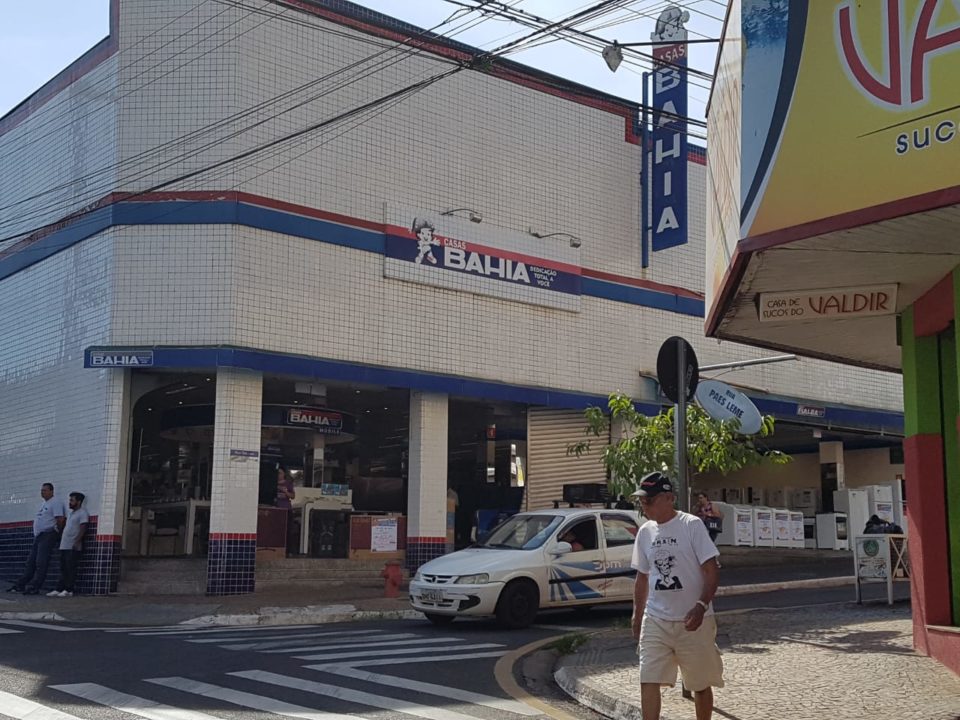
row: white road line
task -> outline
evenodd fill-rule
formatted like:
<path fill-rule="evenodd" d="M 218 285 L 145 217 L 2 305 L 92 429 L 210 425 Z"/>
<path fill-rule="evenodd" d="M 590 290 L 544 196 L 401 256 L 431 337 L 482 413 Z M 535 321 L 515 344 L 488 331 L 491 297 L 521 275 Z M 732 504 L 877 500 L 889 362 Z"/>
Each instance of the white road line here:
<path fill-rule="evenodd" d="M 290 677 L 259 670 L 229 673 L 235 676 L 292 689 L 308 692 L 348 702 L 416 716 L 430 720 L 478 720 L 471 716 L 437 707 L 423 705 L 406 700 L 388 697 L 294 677 Z"/>
<path fill-rule="evenodd" d="M 483 658 L 500 657 L 506 654 L 507 650 L 489 652 L 456 654 L 430 656 L 414 657 L 390 658 L 316 664 L 304 666 L 312 670 L 324 670 L 330 667 L 340 667 L 346 665 L 353 667 L 361 667 L 383 665 L 394 665 L 413 664 L 429 662 L 446 662 L 452 660 L 467 660 Z"/>
<path fill-rule="evenodd" d="M 304 655 L 293 656 L 298 659 L 307 660 L 331 660 L 354 657 L 359 657 L 408 655 L 412 652 L 428 652 L 437 651 L 442 652 L 450 650 L 467 650 L 505 647 L 501 644 L 491 643 L 481 643 L 479 644 L 465 645 L 453 647 L 436 647 L 357 651 L 355 652 L 328 653 L 302 656 Z M 416 661 L 414 656 L 409 661 Z"/>
<path fill-rule="evenodd" d="M 19 720 L 79 720 L 77 717 L 6 692 L 0 690 L 0 714 Z"/>
<path fill-rule="evenodd" d="M 0 634 L 21 634 L 25 631 L 0 627 Z"/>
<path fill-rule="evenodd" d="M 294 647 L 265 651 L 267 654 L 324 651 L 332 649 L 374 647 L 401 646 L 435 643 L 462 642 L 464 638 L 418 638 L 414 635 L 397 635 L 395 636 L 384 636 L 380 638 L 368 638 L 362 642 L 338 643 L 305 647 Z M 395 640 L 381 641 L 387 638 L 404 638 Z"/>
<path fill-rule="evenodd" d="M 374 634 L 384 632 L 380 630 L 351 630 L 347 631 L 334 631 L 310 633 L 284 634 L 261 636 L 256 636 L 256 641 L 304 638 L 308 638 L 334 636 L 353 636 Z M 218 637 L 214 638 L 192 639 L 187 640 L 187 642 L 199 644 L 219 643 L 228 642 L 235 640 L 252 640 L 249 636 L 239 636 L 235 638 L 228 638 Z"/>
<path fill-rule="evenodd" d="M 314 710 L 271 698 L 222 687 L 181 677 L 151 678 L 148 682 L 182 691 L 216 699 L 236 705 L 266 712 L 298 718 L 298 720 L 358 720 L 357 716 Z"/>
<path fill-rule="evenodd" d="M 276 632 L 278 628 L 275 626 L 266 626 L 259 625 L 255 626 L 238 626 L 207 628 L 185 628 L 181 626 L 174 630 L 154 631 L 129 633 L 132 635 L 143 636 L 167 636 L 190 635 L 207 635 L 227 633 L 272 632 Z M 304 625 L 300 626 L 295 626 L 299 629 L 304 629 L 320 627 L 319 625 Z"/>
<path fill-rule="evenodd" d="M 542 715 L 540 711 L 515 700 L 490 696 L 457 688 L 423 682 L 395 676 L 380 674 L 347 666 L 332 666 L 325 669 L 325 673 L 361 680 L 367 682 L 412 690 L 418 692 L 457 700 L 498 710 L 526 716 L 535 716 Z"/>
<path fill-rule="evenodd" d="M 0 620 L 0 624 L 6 625 L 10 625 L 18 627 L 24 627 L 64 632 L 70 632 L 79 630 L 81 628 L 76 628 L 50 624 L 20 620 Z"/>
<path fill-rule="evenodd" d="M 532 628 L 570 632 L 586 630 L 588 628 L 584 626 L 570 626 L 560 625 L 538 624 L 529 626 Z"/>
<path fill-rule="evenodd" d="M 52 685 L 51 688 L 119 711 L 151 720 L 221 720 L 214 716 L 198 711 L 180 709 L 168 706 L 146 699 L 120 692 L 101 685 L 90 683 Z"/>

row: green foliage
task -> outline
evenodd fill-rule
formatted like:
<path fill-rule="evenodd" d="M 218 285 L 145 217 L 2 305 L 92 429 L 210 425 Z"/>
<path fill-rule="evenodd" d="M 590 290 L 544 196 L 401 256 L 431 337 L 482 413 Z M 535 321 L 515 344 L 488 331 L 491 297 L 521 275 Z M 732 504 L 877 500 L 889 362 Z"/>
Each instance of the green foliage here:
<path fill-rule="evenodd" d="M 630 495 L 645 474 L 657 469 L 675 478 L 674 435 L 674 407 L 651 418 L 637 411 L 631 399 L 621 392 L 610 394 L 606 412 L 598 407 L 590 407 L 585 411 L 587 439 L 568 447 L 568 454 L 582 455 L 591 452 L 596 438 L 611 438 L 611 443 L 604 445 L 600 459 L 611 474 L 610 489 L 612 493 Z M 781 452 L 766 449 L 757 441 L 774 434 L 774 417 L 764 416 L 760 431 L 751 437 L 738 433 L 739 422 L 735 420 L 719 421 L 712 419 L 698 406 L 691 404 L 687 406 L 687 458 L 689 473 L 696 474 L 716 472 L 727 474 L 751 465 L 788 463 L 793 459 Z M 619 437 L 612 436 L 611 427 L 619 428 Z"/>
<path fill-rule="evenodd" d="M 561 637 L 546 646 L 547 648 L 556 650 L 561 655 L 568 655 L 574 653 L 582 645 L 587 641 L 587 636 L 582 633 L 576 633 Z"/>

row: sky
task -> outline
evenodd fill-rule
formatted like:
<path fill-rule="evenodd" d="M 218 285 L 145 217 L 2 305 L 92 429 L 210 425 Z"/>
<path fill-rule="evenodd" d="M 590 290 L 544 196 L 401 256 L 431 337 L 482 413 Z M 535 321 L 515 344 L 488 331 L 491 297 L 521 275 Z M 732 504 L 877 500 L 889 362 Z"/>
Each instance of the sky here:
<path fill-rule="evenodd" d="M 0 33 L 0 116 L 5 114 L 109 33 L 109 0 L 46 0 L 32 3 L 4 3 L 5 22 Z M 508 56 L 512 59 L 611 94 L 639 102 L 641 97 L 640 69 L 625 62 L 615 74 L 610 72 L 597 51 L 588 51 L 567 41 L 555 41 Z M 667 3 L 662 0 L 623 0 L 624 9 L 578 27 L 619 43 L 648 42 L 659 12 Z M 530 31 L 517 25 L 491 18 L 475 25 L 479 14 L 463 14 L 437 30 L 462 42 L 489 50 Z M 459 7 L 444 0 L 363 0 L 357 3 L 425 28 L 431 28 L 451 16 Z M 722 0 L 675 0 L 689 11 L 690 39 L 719 36 L 726 3 Z M 598 0 L 509 0 L 516 8 L 554 21 L 593 4 Z M 703 120 L 708 92 L 706 80 L 691 78 L 689 116 Z M 713 73 L 716 43 L 691 45 L 691 67 Z M 599 27 L 620 19 L 612 27 Z"/>

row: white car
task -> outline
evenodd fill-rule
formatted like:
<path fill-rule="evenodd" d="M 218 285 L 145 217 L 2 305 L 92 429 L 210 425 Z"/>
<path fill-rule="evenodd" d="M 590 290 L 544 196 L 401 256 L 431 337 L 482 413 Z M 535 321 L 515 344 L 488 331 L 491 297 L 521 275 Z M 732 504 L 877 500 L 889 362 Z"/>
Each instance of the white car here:
<path fill-rule="evenodd" d="M 519 628 L 530 626 L 540 608 L 588 606 L 632 600 L 635 572 L 631 567 L 633 545 L 641 520 L 635 511 L 604 509 L 554 509 L 518 513 L 492 531 L 485 541 L 469 548 L 434 559 L 421 566 L 410 583 L 409 593 L 412 606 L 435 624 L 446 624 L 461 616 L 495 616 L 504 627 Z"/>

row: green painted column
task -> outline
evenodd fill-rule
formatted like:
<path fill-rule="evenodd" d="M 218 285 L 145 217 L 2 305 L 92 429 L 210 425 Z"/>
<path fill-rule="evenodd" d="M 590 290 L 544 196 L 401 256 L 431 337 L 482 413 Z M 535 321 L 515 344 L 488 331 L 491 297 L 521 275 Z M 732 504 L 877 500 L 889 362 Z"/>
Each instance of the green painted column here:
<path fill-rule="evenodd" d="M 922 434 L 941 434 L 943 430 L 940 408 L 940 374 L 938 344 L 936 337 L 914 337 L 913 307 L 902 313 L 901 320 L 905 437 L 910 437 Z"/>

